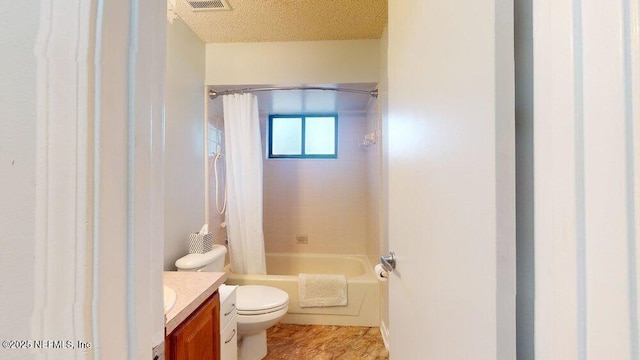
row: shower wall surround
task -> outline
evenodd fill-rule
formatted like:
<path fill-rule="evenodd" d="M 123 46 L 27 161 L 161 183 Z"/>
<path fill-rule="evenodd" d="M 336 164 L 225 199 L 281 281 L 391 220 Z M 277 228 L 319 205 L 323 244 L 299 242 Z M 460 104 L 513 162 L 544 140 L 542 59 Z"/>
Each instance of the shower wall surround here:
<path fill-rule="evenodd" d="M 222 98 L 218 98 L 214 100 L 208 99 L 208 109 L 207 117 L 208 121 L 207 128 L 208 164 L 207 168 L 208 174 L 208 218 L 209 230 L 213 235 L 213 241 L 217 244 L 224 244 L 227 236 L 226 228 L 220 227 L 225 220 L 224 214 L 219 214 L 216 205 L 216 201 L 218 201 L 218 207 L 222 208 L 224 196 L 224 192 L 226 188 L 226 169 L 224 157 L 218 160 L 218 185 L 219 197 L 216 199 L 216 177 L 214 167 L 215 154 L 219 149 L 224 155 L 224 149 L 225 145 L 224 140 L 224 122 L 222 102 Z"/>
<path fill-rule="evenodd" d="M 376 99 L 370 105 L 366 115 L 366 134 L 375 134 L 375 144 L 370 145 L 364 153 L 366 165 L 367 189 L 367 210 L 366 214 L 367 218 L 367 230 L 366 253 L 369 257 L 371 263 L 375 265 L 379 262 L 379 256 L 386 252 L 382 248 L 382 238 L 384 231 L 382 188 L 382 150 L 381 125 L 381 119 L 378 100 Z"/>
<path fill-rule="evenodd" d="M 306 253 L 367 254 L 367 217 L 369 212 L 367 168 L 367 152 L 360 148 L 360 143 L 367 129 L 366 113 L 339 114 L 338 126 L 339 138 L 337 159 L 264 159 L 264 224 L 265 246 L 267 252 Z M 296 244 L 296 235 L 307 235 L 308 244 Z M 266 116 L 261 114 L 263 147 L 265 145 L 265 128 Z"/>

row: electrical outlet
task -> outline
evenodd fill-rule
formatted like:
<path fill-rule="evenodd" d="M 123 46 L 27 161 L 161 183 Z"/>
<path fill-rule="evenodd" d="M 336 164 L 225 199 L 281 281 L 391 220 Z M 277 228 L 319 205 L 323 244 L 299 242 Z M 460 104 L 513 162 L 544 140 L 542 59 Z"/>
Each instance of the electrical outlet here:
<path fill-rule="evenodd" d="M 308 235 L 304 234 L 302 235 L 296 235 L 296 244 L 308 244 Z"/>

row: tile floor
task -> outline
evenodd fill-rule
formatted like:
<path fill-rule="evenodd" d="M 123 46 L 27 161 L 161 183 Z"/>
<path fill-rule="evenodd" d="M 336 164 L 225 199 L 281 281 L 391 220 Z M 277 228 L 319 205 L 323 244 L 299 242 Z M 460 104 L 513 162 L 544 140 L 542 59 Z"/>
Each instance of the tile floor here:
<path fill-rule="evenodd" d="M 321 360 L 338 359 L 342 360 L 357 359 L 389 359 L 378 327 L 355 327 L 286 324 L 280 323 L 267 330 L 268 353 L 265 360 Z"/>

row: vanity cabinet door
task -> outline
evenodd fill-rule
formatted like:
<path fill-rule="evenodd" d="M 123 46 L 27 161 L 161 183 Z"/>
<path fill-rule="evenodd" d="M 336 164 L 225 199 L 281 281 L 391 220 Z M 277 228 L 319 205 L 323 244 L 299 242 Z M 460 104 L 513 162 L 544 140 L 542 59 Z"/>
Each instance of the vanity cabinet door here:
<path fill-rule="evenodd" d="M 237 360 L 237 321 L 235 313 L 233 317 L 226 325 L 226 326 L 222 332 L 221 341 L 221 356 L 221 360 Z"/>
<path fill-rule="evenodd" d="M 237 322 L 236 299 L 236 292 L 237 286 L 226 285 L 222 285 L 219 289 L 221 307 L 220 320 L 221 341 L 220 346 L 221 360 L 237 360 Z"/>
<path fill-rule="evenodd" d="M 216 293 L 204 303 L 168 337 L 170 346 L 169 357 L 172 360 L 220 360 L 220 315 L 219 317 L 220 306 L 218 293 Z"/>

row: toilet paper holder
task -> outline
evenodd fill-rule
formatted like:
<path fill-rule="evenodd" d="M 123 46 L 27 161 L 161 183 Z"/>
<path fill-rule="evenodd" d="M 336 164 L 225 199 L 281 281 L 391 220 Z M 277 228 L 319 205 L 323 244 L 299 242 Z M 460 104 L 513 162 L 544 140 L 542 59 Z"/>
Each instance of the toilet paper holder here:
<path fill-rule="evenodd" d="M 382 267 L 387 271 L 393 271 L 396 267 L 396 259 L 395 252 L 391 250 L 387 256 L 381 256 L 380 259 Z"/>

